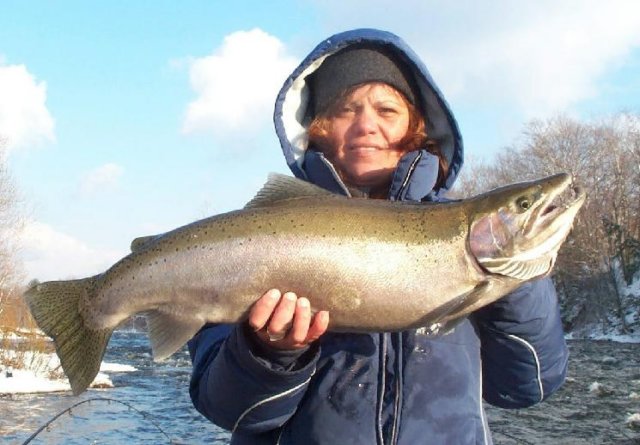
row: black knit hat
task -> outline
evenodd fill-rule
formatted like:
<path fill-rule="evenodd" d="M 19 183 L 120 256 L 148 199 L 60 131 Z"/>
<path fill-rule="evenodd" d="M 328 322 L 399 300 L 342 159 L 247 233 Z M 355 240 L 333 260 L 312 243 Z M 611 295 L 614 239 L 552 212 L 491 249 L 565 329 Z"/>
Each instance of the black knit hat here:
<path fill-rule="evenodd" d="M 305 79 L 310 89 L 311 101 L 307 110 L 307 115 L 314 116 L 323 111 L 338 94 L 351 87 L 366 82 L 382 82 L 390 85 L 402 93 L 412 104 L 416 104 L 415 88 L 413 78 L 406 65 L 394 54 L 379 45 L 373 45 L 369 43 L 351 45 L 327 57 L 318 69 Z"/>

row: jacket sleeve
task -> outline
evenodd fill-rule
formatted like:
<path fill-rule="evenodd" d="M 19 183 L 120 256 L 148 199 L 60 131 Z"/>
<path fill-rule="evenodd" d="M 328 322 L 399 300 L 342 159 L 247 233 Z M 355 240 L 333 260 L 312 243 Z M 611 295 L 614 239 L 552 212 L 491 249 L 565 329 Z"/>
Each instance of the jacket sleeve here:
<path fill-rule="evenodd" d="M 319 353 L 319 346 L 313 346 L 303 351 L 276 351 L 261 347 L 254 341 L 245 324 L 231 325 L 206 326 L 188 344 L 193 366 L 190 388 L 190 395 L 197 410 L 217 425 L 228 430 L 256 434 L 276 429 L 286 422 L 295 411 L 314 372 Z"/>
<path fill-rule="evenodd" d="M 568 360 L 568 351 L 564 336 L 555 288 L 550 278 L 546 277 L 523 284 L 513 292 L 500 300 L 477 311 L 475 315 L 482 345 L 481 349 L 483 372 L 483 395 L 485 400 L 493 405 L 504 408 L 520 408 L 527 407 L 544 400 L 557 390 L 565 380 Z"/>

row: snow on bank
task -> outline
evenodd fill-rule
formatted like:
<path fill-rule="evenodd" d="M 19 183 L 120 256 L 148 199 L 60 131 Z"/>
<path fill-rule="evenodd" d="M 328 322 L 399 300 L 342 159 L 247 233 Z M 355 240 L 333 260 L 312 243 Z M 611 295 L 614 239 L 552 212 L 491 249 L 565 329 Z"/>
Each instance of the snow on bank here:
<path fill-rule="evenodd" d="M 600 322 L 582 327 L 573 332 L 567 334 L 565 338 L 569 340 L 597 340 L 610 341 L 622 343 L 640 343 L 640 272 L 636 273 L 635 278 L 630 285 L 627 285 L 622 276 L 618 269 L 618 285 L 625 309 L 624 324 L 617 315 L 612 315 L 613 309 L 605 322 Z"/>
<path fill-rule="evenodd" d="M 0 367 L 0 394 L 13 394 L 59 392 L 71 390 L 68 380 L 59 374 L 59 360 L 55 353 L 46 354 L 26 353 L 22 357 L 25 366 L 18 369 Z M 127 365 L 103 362 L 100 367 L 100 371 L 90 386 L 94 388 L 112 388 L 113 384 L 107 373 L 116 372 L 126 372 L 137 371 L 135 367 Z"/>
<path fill-rule="evenodd" d="M 628 416 L 625 423 L 631 428 L 640 430 L 640 413 L 633 413 Z"/>
<path fill-rule="evenodd" d="M 607 333 L 603 333 L 595 330 L 586 335 L 574 335 L 573 333 L 569 333 L 565 335 L 565 339 L 570 340 L 588 340 L 609 341 L 621 343 L 640 343 L 640 334 L 629 334 Z"/>

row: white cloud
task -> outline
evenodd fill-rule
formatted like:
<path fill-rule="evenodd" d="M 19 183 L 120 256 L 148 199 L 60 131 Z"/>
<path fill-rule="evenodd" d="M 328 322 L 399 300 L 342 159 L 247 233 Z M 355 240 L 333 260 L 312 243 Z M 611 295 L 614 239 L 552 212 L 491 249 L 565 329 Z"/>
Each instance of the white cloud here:
<path fill-rule="evenodd" d="M 96 191 L 111 190 L 117 187 L 118 182 L 124 171 L 123 167 L 114 163 L 107 163 L 84 174 L 81 179 L 80 190 L 83 195 L 89 195 L 95 193 Z"/>
<path fill-rule="evenodd" d="M 468 71 L 461 80 L 459 93 L 479 101 L 488 100 L 502 102 L 511 102 L 528 115 L 545 114 L 565 109 L 582 100 L 597 96 L 599 92 L 598 82 L 607 71 L 617 68 L 632 48 L 640 46 L 640 3 L 631 3 L 628 8 L 616 8 L 612 3 L 594 2 L 557 2 L 540 5 L 535 10 L 523 11 L 509 27 L 487 33 L 483 39 L 473 44 L 468 42 L 464 52 L 468 57 L 468 62 L 461 72 Z M 455 61 L 447 70 L 453 73 L 456 65 Z"/>
<path fill-rule="evenodd" d="M 46 106 L 46 83 L 42 81 L 38 82 L 24 65 L 4 65 L 0 57 L 0 137 L 5 140 L 7 148 L 11 150 L 37 145 L 46 142 L 54 141 L 54 121 Z"/>
<path fill-rule="evenodd" d="M 617 69 L 633 49 L 640 47 L 640 3 L 634 0 L 616 0 L 605 2 L 597 0 L 545 0 L 526 2 L 499 0 L 493 2 L 424 0 L 409 0 L 396 3 L 388 14 L 379 14 L 388 3 L 383 0 L 349 1 L 326 0 L 317 3 L 324 11 L 332 25 L 344 29 L 360 26 L 364 23 L 392 31 L 404 38 L 424 59 L 428 67 L 447 96 L 460 103 L 515 106 L 517 111 L 528 116 L 557 112 L 600 93 L 602 76 Z"/>
<path fill-rule="evenodd" d="M 21 253 L 28 279 L 36 278 L 41 281 L 75 278 L 81 278 L 103 272 L 122 256 L 121 252 L 97 249 L 89 246 L 77 239 L 67 234 L 57 231 L 49 225 L 37 221 L 33 221 L 25 225 L 21 238 Z"/>
<path fill-rule="evenodd" d="M 188 106 L 182 132 L 189 133 L 204 131 L 225 134 L 239 130 L 248 131 L 254 130 L 269 122 L 276 94 L 287 76 L 299 61 L 295 58 L 287 55 L 283 44 L 276 38 L 257 28 L 249 31 L 239 31 L 226 36 L 221 46 L 210 55 L 192 60 L 190 64 L 190 83 L 197 96 Z"/>

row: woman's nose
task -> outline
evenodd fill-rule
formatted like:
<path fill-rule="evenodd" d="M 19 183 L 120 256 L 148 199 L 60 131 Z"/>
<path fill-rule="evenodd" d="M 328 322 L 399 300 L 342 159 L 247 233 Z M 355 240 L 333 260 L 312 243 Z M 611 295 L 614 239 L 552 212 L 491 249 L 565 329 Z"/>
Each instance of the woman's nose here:
<path fill-rule="evenodd" d="M 376 126 L 376 115 L 375 111 L 371 108 L 367 107 L 363 107 L 360 111 L 356 116 L 355 124 L 360 133 L 368 133 L 375 132 Z"/>

